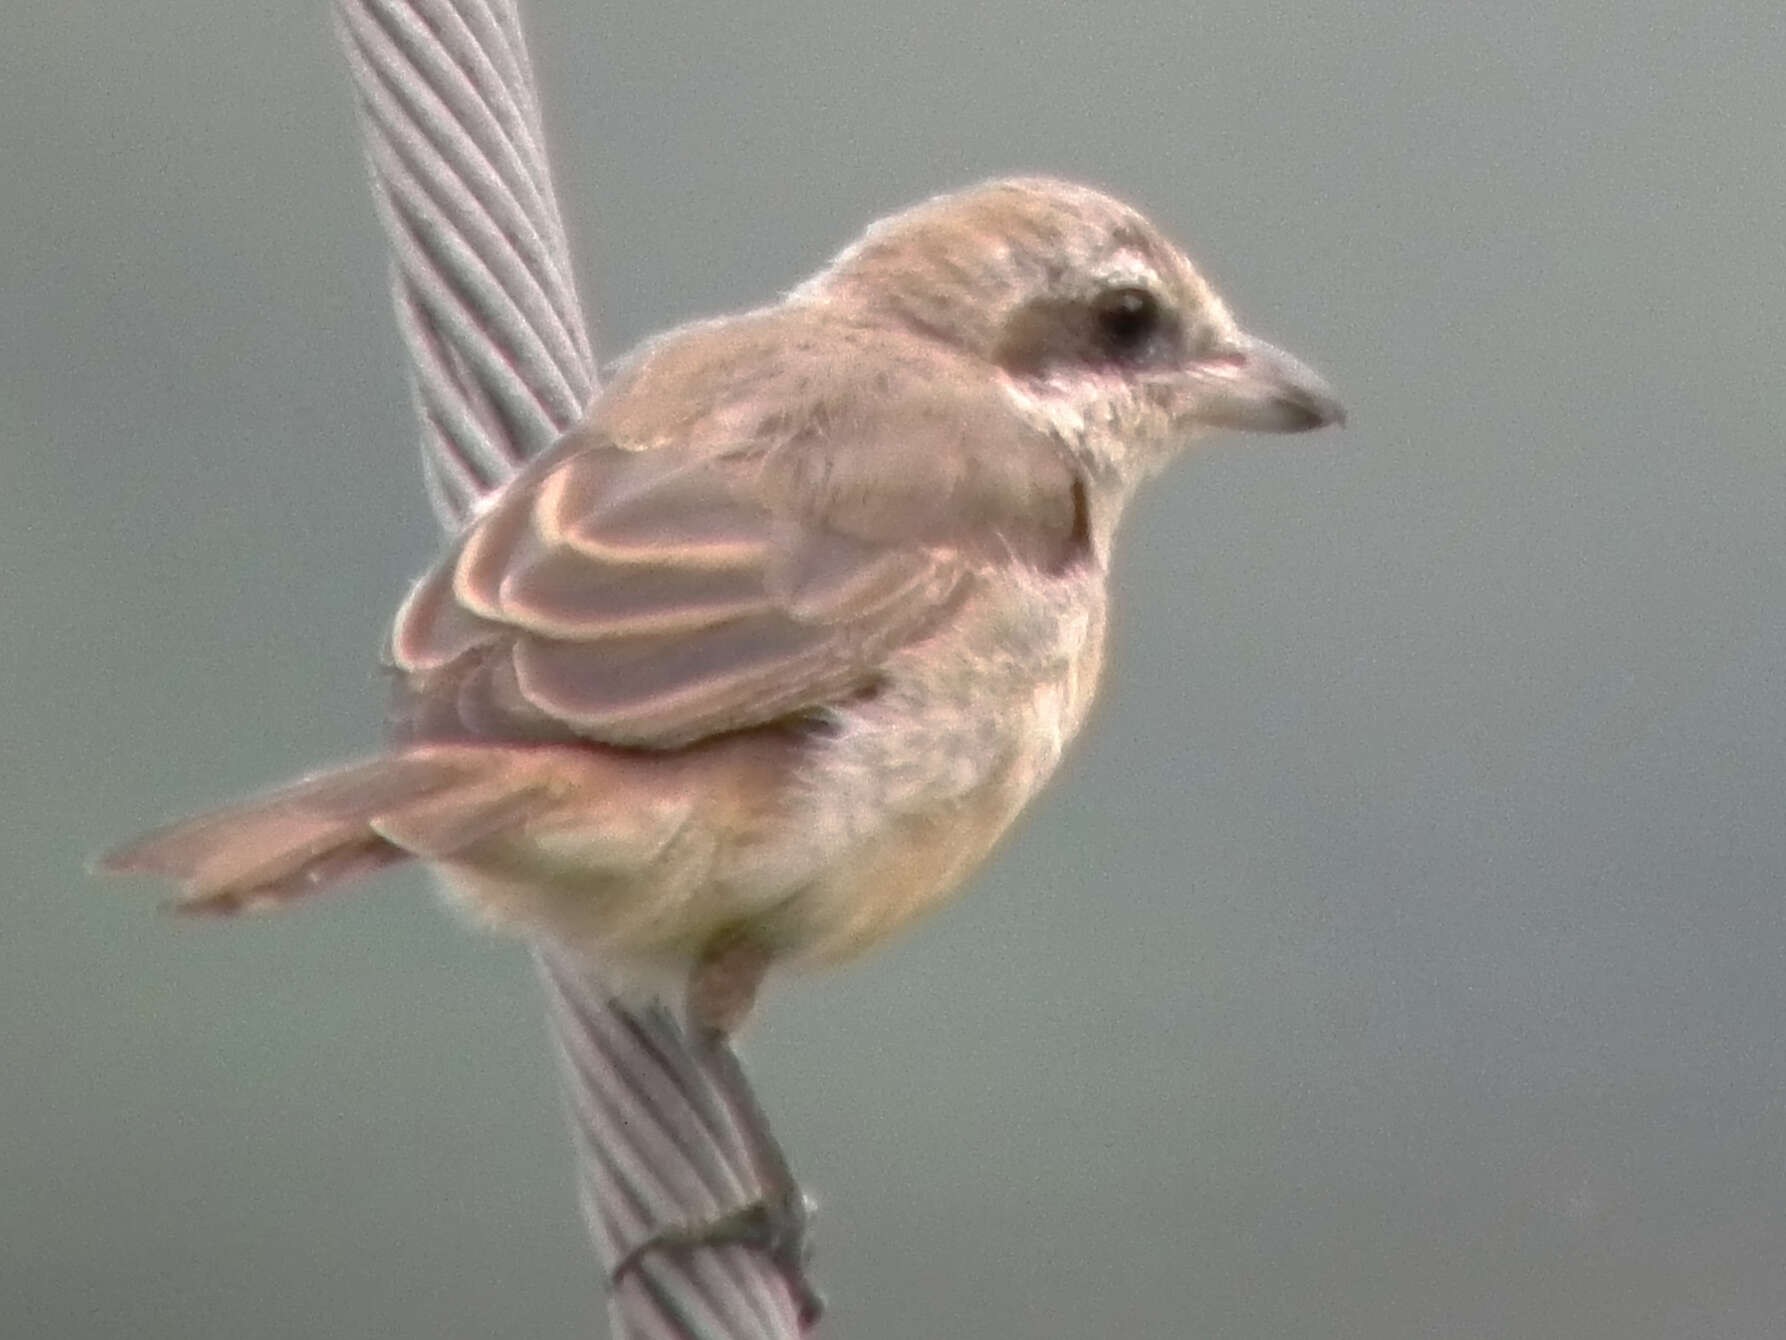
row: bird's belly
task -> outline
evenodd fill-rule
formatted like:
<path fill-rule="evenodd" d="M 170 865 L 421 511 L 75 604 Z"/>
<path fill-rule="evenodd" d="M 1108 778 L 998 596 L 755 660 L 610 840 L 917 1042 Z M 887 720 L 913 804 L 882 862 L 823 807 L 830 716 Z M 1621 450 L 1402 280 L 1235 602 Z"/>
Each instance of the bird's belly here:
<path fill-rule="evenodd" d="M 618 982 L 671 990 L 714 937 L 746 931 L 789 965 L 833 963 L 864 951 L 942 900 L 970 875 L 1053 771 L 1086 714 L 1101 660 L 1102 603 L 1047 595 L 1019 607 L 984 610 L 944 656 L 920 646 L 890 664 L 882 692 L 834 712 L 833 729 L 792 743 L 736 737 L 672 759 L 591 753 L 576 764 L 592 776 L 566 788 L 574 802 L 521 834 L 474 847 L 448 865 L 449 882 L 480 921 L 562 943 L 608 965 Z"/>
<path fill-rule="evenodd" d="M 966 881 L 1057 767 L 1067 742 L 1078 732 L 1095 689 L 1103 628 L 1101 601 L 1048 592 L 1018 608 L 989 611 L 952 660 L 914 653 L 915 668 L 895 678 L 878 698 L 840 717 L 838 735 L 797 788 L 788 831 L 794 839 L 775 856 L 785 862 L 781 896 L 763 910 L 776 944 L 793 964 L 834 962 L 862 952 L 937 904 Z"/>
<path fill-rule="evenodd" d="M 859 833 L 810 879 L 798 885 L 766 911 L 764 922 L 769 937 L 793 967 L 834 963 L 862 953 L 900 929 L 956 891 L 979 866 L 1050 771 L 1013 764 L 1000 769 L 971 790 L 950 800 L 883 810 L 871 831 Z"/>

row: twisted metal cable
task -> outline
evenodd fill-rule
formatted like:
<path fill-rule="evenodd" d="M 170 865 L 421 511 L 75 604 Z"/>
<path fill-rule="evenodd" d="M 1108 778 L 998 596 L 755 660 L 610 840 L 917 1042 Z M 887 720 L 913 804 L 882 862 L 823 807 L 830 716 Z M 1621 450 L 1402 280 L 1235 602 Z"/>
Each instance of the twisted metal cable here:
<path fill-rule="evenodd" d="M 336 25 L 354 83 L 376 208 L 393 252 L 392 287 L 398 325 L 408 350 L 429 497 L 444 528 L 454 531 L 488 494 L 581 417 L 596 387 L 596 371 L 545 154 L 540 108 L 514 0 L 335 0 Z M 635 1008 L 613 999 L 589 970 L 542 946 L 536 952 L 576 1144 L 579 1200 L 604 1279 L 625 1250 L 663 1227 L 702 1222 L 758 1194 L 745 1144 L 674 1017 L 661 1007 Z M 753 1250 L 728 1246 L 648 1253 L 609 1297 L 613 1332 L 624 1340 L 786 1340 L 800 1334 L 793 1301 L 778 1271 Z"/>
<path fill-rule="evenodd" d="M 455 523 L 531 454 L 581 417 L 595 385 L 594 359 L 571 276 L 568 251 L 553 194 L 526 54 L 511 5 L 453 0 L 344 0 L 336 5 L 337 24 L 355 86 L 377 207 L 391 245 L 398 322 L 411 351 L 426 470 L 436 498 Z"/>

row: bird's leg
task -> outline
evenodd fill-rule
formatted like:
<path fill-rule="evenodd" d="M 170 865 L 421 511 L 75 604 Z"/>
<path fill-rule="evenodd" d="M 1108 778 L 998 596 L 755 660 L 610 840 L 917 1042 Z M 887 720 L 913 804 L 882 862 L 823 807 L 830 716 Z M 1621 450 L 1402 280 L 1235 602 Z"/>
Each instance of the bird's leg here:
<path fill-rule="evenodd" d="M 811 1253 L 808 1235 L 814 1207 L 799 1185 L 730 1039 L 753 1005 L 758 988 L 771 960 L 764 948 L 742 936 L 727 936 L 707 948 L 689 978 L 686 1013 L 694 1048 L 739 1129 L 760 1193 L 756 1200 L 704 1222 L 663 1228 L 629 1249 L 614 1267 L 611 1278 L 615 1286 L 648 1252 L 731 1244 L 750 1246 L 764 1252 L 780 1270 L 790 1290 L 803 1331 L 815 1325 L 825 1304 L 806 1274 Z"/>

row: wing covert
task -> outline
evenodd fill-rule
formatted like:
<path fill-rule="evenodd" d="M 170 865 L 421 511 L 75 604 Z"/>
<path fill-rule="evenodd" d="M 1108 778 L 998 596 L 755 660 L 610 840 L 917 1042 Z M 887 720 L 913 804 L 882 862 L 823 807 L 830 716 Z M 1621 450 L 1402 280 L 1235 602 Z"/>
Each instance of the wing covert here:
<path fill-rule="evenodd" d="M 500 718 L 534 714 L 574 735 L 620 745 L 674 747 L 711 734 L 758 725 L 843 698 L 871 683 L 882 657 L 945 619 L 974 577 L 968 563 L 923 546 L 892 546 L 833 533 L 747 496 L 751 470 L 712 462 L 697 472 L 665 448 L 635 462 L 661 468 L 660 483 L 612 468 L 621 448 L 598 444 L 567 456 L 536 485 L 517 480 L 447 559 L 417 587 L 398 616 L 390 653 L 413 694 L 462 696 L 472 688 L 464 669 L 506 690 Z M 610 503 L 592 490 L 584 475 L 622 474 L 625 490 Z M 459 703 L 458 718 L 490 723 L 492 703 Z M 580 514 L 567 515 L 566 498 L 595 498 Z M 510 663 L 492 675 L 491 656 Z M 532 733 L 542 722 L 514 722 Z"/>
<path fill-rule="evenodd" d="M 637 433 L 645 450 L 618 444 L 605 422 L 643 420 L 653 362 L 648 358 L 607 392 L 619 405 L 571 433 L 500 492 L 445 559 L 414 589 L 397 617 L 389 652 L 408 699 L 396 716 L 415 731 L 587 740 L 664 749 L 824 707 L 873 685 L 887 656 L 938 628 L 992 569 L 1017 562 L 1051 573 L 1073 561 L 1085 545 L 1084 488 L 1060 447 L 983 398 L 961 398 L 959 381 L 928 374 L 903 378 L 904 394 L 889 395 L 884 374 L 871 394 L 841 382 L 830 397 L 810 391 L 814 369 L 804 370 L 808 414 L 799 422 L 722 402 L 673 433 Z M 826 350 L 821 368 L 833 374 L 870 363 Z M 788 403 L 751 380 L 752 404 Z M 700 369 L 684 354 L 678 375 L 694 377 Z"/>

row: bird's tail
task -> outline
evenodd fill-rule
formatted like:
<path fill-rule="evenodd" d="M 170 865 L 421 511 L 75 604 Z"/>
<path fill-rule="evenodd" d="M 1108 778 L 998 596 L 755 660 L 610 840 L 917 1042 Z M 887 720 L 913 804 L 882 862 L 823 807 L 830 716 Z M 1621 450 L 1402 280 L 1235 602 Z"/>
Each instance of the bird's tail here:
<path fill-rule="evenodd" d="M 496 752 L 469 747 L 421 748 L 332 770 L 250 800 L 193 817 L 143 835 L 101 856 L 95 866 L 106 872 L 153 874 L 177 880 L 182 888 L 178 911 L 215 915 L 282 905 L 409 858 L 445 859 L 473 843 L 521 824 L 547 802 L 540 788 L 520 785 Z"/>

